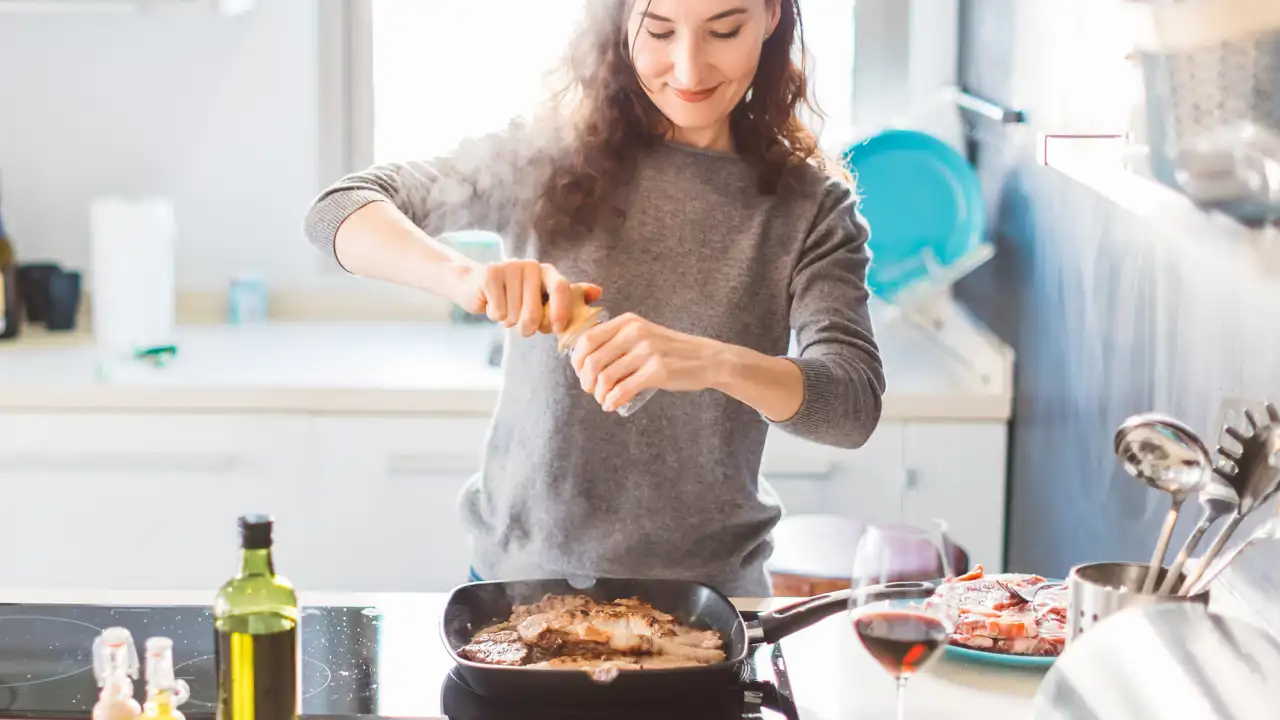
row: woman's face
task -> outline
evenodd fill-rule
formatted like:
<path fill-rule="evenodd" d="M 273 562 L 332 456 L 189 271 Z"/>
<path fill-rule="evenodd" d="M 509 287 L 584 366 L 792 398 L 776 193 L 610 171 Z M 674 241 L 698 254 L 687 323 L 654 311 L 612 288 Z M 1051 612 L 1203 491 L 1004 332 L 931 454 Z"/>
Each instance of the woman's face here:
<path fill-rule="evenodd" d="M 754 81 L 764 41 L 778 23 L 779 0 L 634 0 L 628 15 L 628 39 L 633 45 L 631 54 L 637 74 L 649 98 L 676 128 L 676 139 L 707 148 L 728 140 L 728 117 Z"/>

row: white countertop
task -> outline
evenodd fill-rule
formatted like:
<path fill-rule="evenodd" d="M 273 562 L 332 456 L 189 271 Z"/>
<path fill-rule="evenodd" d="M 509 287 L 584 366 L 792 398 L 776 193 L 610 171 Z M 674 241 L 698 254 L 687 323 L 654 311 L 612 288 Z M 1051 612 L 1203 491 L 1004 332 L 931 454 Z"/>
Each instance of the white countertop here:
<path fill-rule="evenodd" d="M 802 720 L 866 720 L 894 717 L 895 683 L 857 641 L 843 612 L 781 640 L 794 695 L 800 706 Z M 969 661 L 946 654 L 910 680 L 907 687 L 908 718 L 1030 717 L 1034 698 L 1047 670 L 1007 667 Z M 435 619 L 442 612 L 446 594 L 299 592 L 302 605 L 375 606 L 391 614 L 423 618 L 401 627 L 423 652 L 409 671 L 421 674 L 427 668 L 447 667 L 452 662 L 435 633 Z M 210 605 L 212 592 L 174 590 L 0 589 L 0 603 L 54 604 L 77 603 L 108 605 Z M 1234 593 L 1215 587 L 1211 606 L 1215 612 L 1257 620 Z M 733 599 L 740 609 L 760 610 L 779 607 L 797 601 L 785 598 L 755 599 Z M 383 714 L 395 715 L 394 707 Z"/>
<path fill-rule="evenodd" d="M 856 639 L 843 612 L 780 641 L 802 720 L 878 720 L 893 716 L 896 686 L 890 676 L 874 661 Z M 1045 671 L 1004 668 L 954 660 L 946 655 L 910 680 L 907 687 L 908 718 L 970 718 L 980 713 L 983 717 L 1028 718 L 1032 700 Z M 299 593 L 303 605 L 376 606 L 383 609 L 410 608 L 412 613 L 429 619 L 416 630 L 424 656 L 416 660 L 411 672 L 434 676 L 425 669 L 452 662 L 435 635 L 434 621 L 443 608 L 444 595 L 323 593 Z M 10 590 L 0 590 L 0 603 L 86 603 L 116 605 L 209 605 L 212 593 L 176 591 Z M 744 609 L 757 609 L 789 603 L 794 600 L 774 599 L 764 601 L 739 599 L 734 602 Z M 395 715 L 395 708 L 389 708 L 383 714 Z"/>
<path fill-rule="evenodd" d="M 128 359 L 111 363 L 100 377 L 98 349 L 89 334 L 57 335 L 32 331 L 15 343 L 0 344 L 0 410 L 187 410 L 491 414 L 503 381 L 501 371 L 487 364 L 488 351 L 497 332 L 494 327 L 402 322 L 273 322 L 261 325 L 182 325 L 176 334 L 177 356 L 166 368 Z M 876 328 L 885 363 L 888 387 L 884 411 L 885 419 L 1005 420 L 1011 412 L 1012 352 L 994 382 L 985 386 L 975 371 L 919 328 L 900 322 L 881 321 Z"/>

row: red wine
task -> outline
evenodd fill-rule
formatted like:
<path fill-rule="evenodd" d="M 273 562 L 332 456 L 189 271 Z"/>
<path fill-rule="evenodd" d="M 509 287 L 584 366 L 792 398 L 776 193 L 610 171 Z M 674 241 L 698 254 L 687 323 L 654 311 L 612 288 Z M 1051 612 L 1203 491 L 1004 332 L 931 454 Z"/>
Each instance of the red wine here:
<path fill-rule="evenodd" d="M 910 674 L 930 660 L 945 644 L 948 634 L 945 626 L 938 618 L 925 614 L 906 611 L 880 611 L 859 616 L 854 623 L 854 628 L 860 640 L 870 653 L 887 671 L 896 676 Z"/>

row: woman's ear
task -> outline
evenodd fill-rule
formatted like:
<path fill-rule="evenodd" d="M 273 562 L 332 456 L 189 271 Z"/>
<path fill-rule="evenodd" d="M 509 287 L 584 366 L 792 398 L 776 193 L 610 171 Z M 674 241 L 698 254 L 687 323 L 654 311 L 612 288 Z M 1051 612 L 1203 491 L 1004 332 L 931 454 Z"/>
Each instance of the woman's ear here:
<path fill-rule="evenodd" d="M 792 1 L 790 0 L 766 0 L 766 6 L 768 18 L 765 39 L 771 37 L 780 21 L 781 13 L 781 3 Z"/>

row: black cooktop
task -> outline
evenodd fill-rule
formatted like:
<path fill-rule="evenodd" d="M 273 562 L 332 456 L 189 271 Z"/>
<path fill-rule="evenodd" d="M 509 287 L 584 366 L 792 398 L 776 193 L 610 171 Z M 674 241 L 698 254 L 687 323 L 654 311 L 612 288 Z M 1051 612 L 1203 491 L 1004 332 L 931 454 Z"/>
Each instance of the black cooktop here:
<path fill-rule="evenodd" d="M 435 634 L 435 617 L 429 612 L 416 613 L 372 607 L 305 607 L 302 619 L 303 714 L 313 716 L 447 717 L 451 720 L 521 719 L 660 718 L 798 720 L 780 646 L 762 646 L 752 655 L 737 686 L 710 689 L 697 697 L 656 698 L 650 703 L 628 703 L 626 707 L 581 707 L 580 703 L 532 706 L 485 699 L 470 690 L 452 671 L 452 662 Z M 92 668 L 92 643 L 105 627 L 122 626 L 130 631 L 140 654 L 148 637 L 160 635 L 173 639 L 175 674 L 189 684 L 192 697 L 179 708 L 189 720 L 213 720 L 216 688 L 213 658 L 213 624 L 209 608 L 183 606 L 0 605 L 0 718 L 40 720 L 89 717 L 98 692 Z M 134 682 L 139 702 L 145 697 L 145 676 Z"/>

